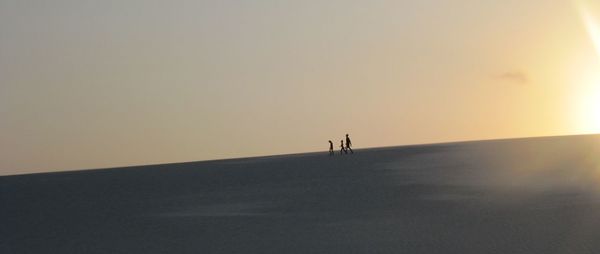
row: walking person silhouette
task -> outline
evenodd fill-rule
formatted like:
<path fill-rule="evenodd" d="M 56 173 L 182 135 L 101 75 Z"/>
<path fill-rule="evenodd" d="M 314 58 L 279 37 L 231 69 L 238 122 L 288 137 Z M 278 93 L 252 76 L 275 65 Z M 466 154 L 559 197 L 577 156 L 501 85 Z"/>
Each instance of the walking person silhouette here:
<path fill-rule="evenodd" d="M 346 134 L 346 154 L 348 149 L 351 153 L 353 153 L 353 150 L 351 148 L 352 144 L 348 134 Z"/>
<path fill-rule="evenodd" d="M 330 156 L 334 155 L 333 144 L 334 143 L 330 140 L 328 141 L 330 146 L 329 149 L 329 154 Z"/>
<path fill-rule="evenodd" d="M 345 149 L 344 142 L 345 141 L 341 140 L 340 147 L 341 147 L 340 152 L 341 155 L 343 151 L 345 153 L 347 154 L 347 150 Z"/>

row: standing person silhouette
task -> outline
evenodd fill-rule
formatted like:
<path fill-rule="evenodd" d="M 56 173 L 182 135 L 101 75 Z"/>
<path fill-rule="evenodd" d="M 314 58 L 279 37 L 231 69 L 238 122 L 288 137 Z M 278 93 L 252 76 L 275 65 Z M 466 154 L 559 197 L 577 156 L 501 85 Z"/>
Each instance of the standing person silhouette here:
<path fill-rule="evenodd" d="M 345 141 L 341 140 L 340 147 L 341 147 L 340 154 L 342 154 L 342 152 L 346 153 L 347 155 L 347 150 L 345 149 L 344 142 Z"/>
<path fill-rule="evenodd" d="M 353 152 L 353 150 L 351 148 L 352 144 L 348 134 L 346 134 L 346 150 L 349 150 L 352 154 Z"/>
<path fill-rule="evenodd" d="M 333 142 L 330 140 L 328 141 L 330 146 L 329 149 L 329 154 L 330 156 L 334 155 L 333 146 Z"/>

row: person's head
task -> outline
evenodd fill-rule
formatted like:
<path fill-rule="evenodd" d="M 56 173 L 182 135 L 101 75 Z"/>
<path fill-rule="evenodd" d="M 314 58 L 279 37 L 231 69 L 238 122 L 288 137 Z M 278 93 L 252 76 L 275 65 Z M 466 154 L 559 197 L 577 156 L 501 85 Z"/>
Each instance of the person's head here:
<path fill-rule="evenodd" d="M 347 137 L 350 135 L 346 134 L 346 138 Z"/>

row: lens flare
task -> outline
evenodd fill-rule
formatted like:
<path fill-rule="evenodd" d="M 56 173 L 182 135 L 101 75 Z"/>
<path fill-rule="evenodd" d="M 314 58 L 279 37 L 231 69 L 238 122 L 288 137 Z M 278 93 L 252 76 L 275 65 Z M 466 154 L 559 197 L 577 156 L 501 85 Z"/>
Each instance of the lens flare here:
<path fill-rule="evenodd" d="M 576 101 L 578 109 L 576 111 L 578 126 L 578 132 L 585 133 L 596 133 L 600 132 L 600 69 L 584 67 L 578 81 L 578 92 L 576 96 Z M 600 11 L 599 5 L 585 0 L 576 0 L 575 3 L 585 29 L 598 57 L 596 62 L 600 61 L 600 21 L 599 17 Z M 597 66 L 597 63 L 592 66 Z"/>
<path fill-rule="evenodd" d="M 600 28 L 597 15 L 595 15 L 594 8 L 589 2 L 585 1 L 578 1 L 577 4 L 578 9 L 587 32 L 589 36 L 592 41 L 598 55 L 600 58 Z"/>

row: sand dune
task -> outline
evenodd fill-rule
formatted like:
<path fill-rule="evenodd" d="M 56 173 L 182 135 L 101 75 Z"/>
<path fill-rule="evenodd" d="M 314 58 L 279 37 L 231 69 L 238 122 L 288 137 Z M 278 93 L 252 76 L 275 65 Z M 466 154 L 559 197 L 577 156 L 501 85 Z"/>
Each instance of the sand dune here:
<path fill-rule="evenodd" d="M 600 136 L 576 136 L 487 141 L 357 150 L 353 155 L 328 157 L 327 152 L 293 155 L 84 171 L 0 177 L 0 253 L 317 253 L 600 253 Z"/>

